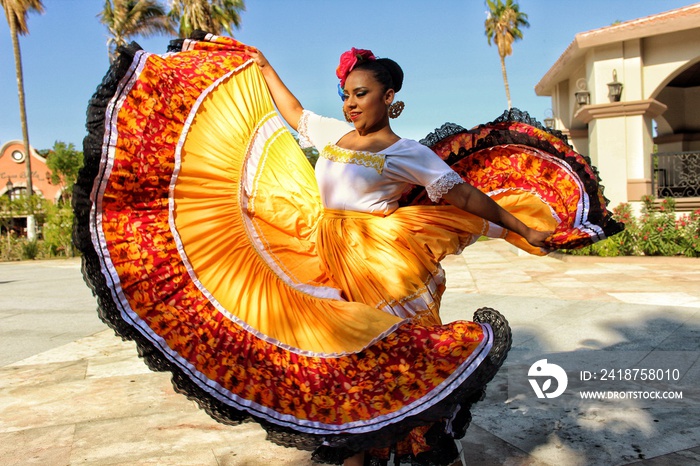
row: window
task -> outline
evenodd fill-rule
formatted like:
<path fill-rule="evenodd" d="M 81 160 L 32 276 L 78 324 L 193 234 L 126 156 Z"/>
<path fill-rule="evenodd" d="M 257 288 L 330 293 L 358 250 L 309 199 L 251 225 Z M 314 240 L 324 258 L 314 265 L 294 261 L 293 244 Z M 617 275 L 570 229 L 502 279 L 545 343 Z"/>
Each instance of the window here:
<path fill-rule="evenodd" d="M 25 156 L 23 152 L 19 150 L 14 150 L 11 154 L 12 160 L 18 163 L 24 162 Z"/>

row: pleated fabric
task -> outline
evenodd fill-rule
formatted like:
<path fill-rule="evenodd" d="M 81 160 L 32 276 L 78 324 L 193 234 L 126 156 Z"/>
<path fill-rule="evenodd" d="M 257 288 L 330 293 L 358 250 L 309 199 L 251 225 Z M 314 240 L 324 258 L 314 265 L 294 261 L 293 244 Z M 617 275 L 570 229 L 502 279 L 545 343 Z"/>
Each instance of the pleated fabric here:
<path fill-rule="evenodd" d="M 336 462 L 356 451 L 374 449 L 379 457 L 388 455 L 387 448 L 400 442 L 402 454 L 425 456 L 424 464 L 443 464 L 451 459 L 429 458 L 438 449 L 430 431 L 440 427 L 442 439 L 453 421 L 463 429 L 468 422 L 467 412 L 497 368 L 489 356 L 495 343 L 494 330 L 490 324 L 465 321 L 441 324 L 438 311 L 445 280 L 438 263 L 445 255 L 457 253 L 481 235 L 500 236 L 540 254 L 509 233 L 450 206 L 423 205 L 417 188 L 409 205 L 386 217 L 323 210 L 312 168 L 274 109 L 264 81 L 243 44 L 228 38 L 200 34 L 196 40 L 175 41 L 176 51 L 162 55 L 150 54 L 134 44 L 122 50 L 90 103 L 84 148 L 85 164 L 74 191 L 75 242 L 83 254 L 84 276 L 98 298 L 100 316 L 121 336 L 136 341 L 141 356 L 153 370 L 171 371 L 175 388 L 192 399 L 218 421 L 231 424 L 252 420 L 261 424 L 274 442 L 315 451 L 320 460 Z M 559 229 L 564 216 L 547 202 L 551 199 L 536 189 L 502 188 L 483 183 L 498 201 L 532 224 Z"/>
<path fill-rule="evenodd" d="M 574 151 L 560 131 L 544 127 L 525 112 L 512 108 L 493 121 L 468 130 L 454 123 L 447 123 L 420 141 L 432 149 L 469 183 L 492 196 L 500 204 L 534 228 L 549 231 L 555 226 L 554 232 L 547 242 L 550 249 L 575 249 L 597 242 L 622 231 L 624 226 L 613 218 L 597 171 L 588 158 Z M 405 194 L 401 205 L 432 205 L 423 187 L 414 187 Z M 509 233 L 506 240 L 533 254 L 540 253 L 515 234 Z"/>
<path fill-rule="evenodd" d="M 449 206 L 407 206 L 387 216 L 348 211 L 326 210 L 321 219 L 317 241 L 320 258 L 325 265 L 327 273 L 342 290 L 349 301 L 363 302 L 390 314 L 431 325 L 440 324 L 439 311 L 440 298 L 444 289 L 445 277 L 439 262 L 447 255 L 459 252 L 489 230 L 489 222 Z"/>

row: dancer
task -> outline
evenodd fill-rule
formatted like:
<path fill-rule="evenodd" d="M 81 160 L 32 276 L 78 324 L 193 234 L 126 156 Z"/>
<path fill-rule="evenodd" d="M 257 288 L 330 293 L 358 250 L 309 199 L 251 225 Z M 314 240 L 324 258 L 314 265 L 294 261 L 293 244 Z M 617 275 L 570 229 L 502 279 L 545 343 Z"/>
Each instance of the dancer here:
<path fill-rule="evenodd" d="M 609 214 L 594 170 L 560 138 L 528 124 L 504 121 L 467 131 L 454 126 L 432 134 L 429 148 L 395 135 L 388 122 L 400 86 L 399 68 L 364 51 L 351 51 L 340 66 L 345 110 L 353 124 L 319 117 L 303 109 L 259 51 L 231 39 L 198 33 L 193 39 L 174 42 L 171 54 L 154 55 L 133 44 L 123 49 L 90 103 L 84 148 L 85 164 L 74 192 L 75 241 L 83 254 L 84 276 L 98 298 L 100 316 L 124 338 L 133 339 L 151 369 L 171 371 L 175 388 L 193 399 L 214 418 L 225 423 L 258 421 L 273 442 L 312 451 L 316 461 L 333 464 L 384 463 L 391 455 L 418 464 L 449 465 L 459 456 L 455 440 L 463 436 L 470 420 L 470 410 L 505 359 L 512 338 L 506 320 L 493 309 L 478 310 L 471 321 L 440 323 L 439 304 L 445 284 L 439 261 L 485 234 L 502 238 L 532 253 L 593 242 L 620 229 Z M 315 173 L 274 109 L 272 99 L 285 119 L 322 152 Z"/>
<path fill-rule="evenodd" d="M 390 127 L 390 113 L 396 114 L 395 94 L 402 88 L 403 70 L 391 59 L 377 59 L 371 51 L 353 48 L 341 55 L 337 70 L 343 102 L 343 111 L 352 127 L 341 121 L 320 117 L 306 110 L 285 85 L 263 54 L 256 50 L 250 54 L 262 71 L 278 111 L 292 128 L 299 131 L 302 143 L 315 145 L 321 155 L 316 166 L 316 175 L 325 209 L 319 229 L 319 254 L 327 265 L 332 281 L 342 285 L 344 294 L 352 299 L 376 307 L 387 302 L 400 302 L 408 297 L 426 293 L 424 284 L 434 280 L 441 257 L 457 250 L 433 251 L 433 258 L 399 242 L 393 247 L 382 241 L 377 247 L 372 236 L 355 235 L 352 230 L 363 231 L 361 220 L 353 219 L 353 227 L 348 228 L 347 222 L 356 212 L 389 217 L 397 211 L 399 197 L 410 185 L 424 185 L 433 203 L 443 198 L 453 205 L 523 236 L 532 246 L 544 248 L 546 239 L 551 233 L 534 230 L 505 210 L 489 197 L 467 183 L 430 149 L 414 141 L 401 138 Z M 410 311 L 402 310 L 403 314 L 426 323 L 439 324 L 438 306 L 440 291 Z M 381 278 L 387 276 L 386 261 L 380 260 L 375 267 L 366 263 L 358 270 L 355 263 L 375 254 L 389 257 L 402 257 L 405 263 L 391 268 L 391 279 L 387 284 Z M 364 452 L 344 461 L 346 466 L 363 464 Z M 416 226 L 410 225 L 397 235 L 416 235 Z M 399 296 L 388 293 L 398 280 L 403 289 Z M 440 235 L 440 225 L 445 219 L 439 218 L 431 235 Z M 348 238 L 358 238 L 360 244 L 346 249 Z M 431 222 L 430 213 L 433 209 L 427 206 L 423 221 Z M 363 255 L 352 254 L 359 245 Z M 432 310 L 429 318 L 419 315 Z M 444 236 L 456 236 L 452 229 Z M 341 227 L 337 219 L 346 220 Z"/>

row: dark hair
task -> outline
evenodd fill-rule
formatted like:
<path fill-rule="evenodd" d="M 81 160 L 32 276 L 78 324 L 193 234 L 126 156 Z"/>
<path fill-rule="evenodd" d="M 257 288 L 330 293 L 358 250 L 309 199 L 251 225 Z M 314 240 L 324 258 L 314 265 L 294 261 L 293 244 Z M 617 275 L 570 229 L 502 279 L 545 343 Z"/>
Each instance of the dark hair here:
<path fill-rule="evenodd" d="M 384 91 L 391 89 L 398 93 L 402 86 L 404 74 L 400 66 L 394 61 L 388 58 L 380 58 L 376 60 L 364 60 L 358 63 L 352 70 L 362 69 L 371 71 L 378 82 L 384 86 Z"/>

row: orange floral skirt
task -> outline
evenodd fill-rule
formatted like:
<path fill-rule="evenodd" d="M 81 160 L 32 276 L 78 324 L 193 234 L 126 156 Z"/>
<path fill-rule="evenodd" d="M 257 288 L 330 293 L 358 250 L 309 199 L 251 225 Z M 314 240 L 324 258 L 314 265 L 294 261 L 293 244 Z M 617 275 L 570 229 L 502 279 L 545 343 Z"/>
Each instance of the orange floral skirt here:
<path fill-rule="evenodd" d="M 378 457 L 386 457 L 390 447 L 414 458 L 437 449 L 425 435 L 438 424 L 444 432 L 463 406 L 465 411 L 484 387 L 474 379 L 488 361 L 495 338 L 490 324 L 465 321 L 441 324 L 438 311 L 444 280 L 439 264 L 444 255 L 456 253 L 483 234 L 498 235 L 535 253 L 523 240 L 449 206 L 425 205 L 420 187 L 407 194 L 406 205 L 387 217 L 322 210 L 312 168 L 275 111 L 261 74 L 248 55 L 248 47 L 231 39 L 209 36 L 177 43 L 178 53 L 155 56 L 134 46 L 122 52 L 90 103 L 84 165 L 75 188 L 76 243 L 83 253 L 85 279 L 97 295 L 101 316 L 123 337 L 135 340 L 150 368 L 172 372 L 175 388 L 194 399 L 219 422 L 232 423 L 254 420 L 266 428 L 272 441 L 316 451 L 318 459 L 334 462 L 357 451 L 371 449 Z M 533 225 L 555 229 L 560 237 L 583 229 L 568 201 L 586 194 L 573 188 L 567 197 L 505 185 L 491 191 L 496 200 Z M 528 157 L 506 153 L 501 154 L 509 161 Z M 543 155 L 548 167 L 560 163 Z M 486 158 L 490 167 L 499 158 Z M 460 167 L 465 175 L 474 167 Z"/>

